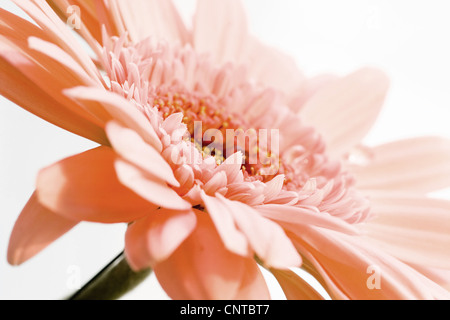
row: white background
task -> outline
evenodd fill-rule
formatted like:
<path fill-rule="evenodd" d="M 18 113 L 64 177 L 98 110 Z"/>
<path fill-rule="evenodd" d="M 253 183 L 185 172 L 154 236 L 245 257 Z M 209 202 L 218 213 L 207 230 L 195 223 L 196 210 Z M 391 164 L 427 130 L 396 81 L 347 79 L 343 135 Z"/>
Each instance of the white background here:
<path fill-rule="evenodd" d="M 450 107 L 450 1 L 425 1 L 309 0 L 245 0 L 251 32 L 270 44 L 274 45 L 294 56 L 301 68 L 309 75 L 327 72 L 345 74 L 365 65 L 381 67 L 391 78 L 391 89 L 383 111 L 374 129 L 367 138 L 367 143 L 373 144 L 411 136 L 435 134 L 450 137 L 449 119 Z M 9 236 L 17 217 L 33 190 L 37 172 L 42 168 L 62 158 L 92 148 L 94 144 L 51 125 L 26 112 L 0 96 L 0 299 L 60 299 L 73 292 L 75 283 L 83 284 L 124 248 L 123 235 L 126 226 L 82 223 L 36 257 L 19 267 L 11 267 L 5 262 Z M 162 299 L 167 297 L 160 291 L 153 275 L 137 289 L 123 298 L 130 299 Z M 194 1 L 176 0 L 188 22 L 194 10 Z M 278 287 L 272 286 L 274 298 L 284 298 Z M 15 10 L 9 1 L 2 0 L 0 6 L 9 10 Z"/>

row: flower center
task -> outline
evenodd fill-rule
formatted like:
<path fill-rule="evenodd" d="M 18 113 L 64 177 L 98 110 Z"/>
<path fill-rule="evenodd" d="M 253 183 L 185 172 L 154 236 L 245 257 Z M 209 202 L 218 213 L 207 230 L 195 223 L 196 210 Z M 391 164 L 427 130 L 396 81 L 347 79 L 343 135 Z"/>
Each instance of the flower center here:
<path fill-rule="evenodd" d="M 184 195 L 193 190 L 192 199 L 197 205 L 194 186 L 199 186 L 210 193 L 225 192 L 228 198 L 251 203 L 259 203 L 265 199 L 261 191 L 266 188 L 279 193 L 271 196 L 273 203 L 315 206 L 319 209 L 352 222 L 368 218 L 368 202 L 354 190 L 352 177 L 343 172 L 339 162 L 331 161 L 327 158 L 323 141 L 314 129 L 303 125 L 298 117 L 279 101 L 280 92 L 254 83 L 240 67 L 230 65 L 216 66 L 204 56 L 199 55 L 189 46 L 173 46 L 148 39 L 133 45 L 124 45 L 126 38 L 113 38 L 105 44 L 103 62 L 111 84 L 111 91 L 122 95 L 130 101 L 142 112 L 159 136 L 163 145 L 162 155 L 168 161 L 181 185 L 176 191 Z M 229 163 L 235 159 L 242 165 L 240 173 L 235 165 L 221 169 L 222 162 Z M 277 176 L 281 178 L 280 173 L 285 176 L 281 187 L 280 180 L 272 180 Z M 349 210 L 341 211 L 343 205 Z M 280 128 L 273 132 L 269 128 Z M 227 176 L 223 179 L 224 170 Z"/>
<path fill-rule="evenodd" d="M 219 166 L 229 156 L 239 151 L 243 154 L 242 170 L 245 178 L 252 180 L 268 181 L 275 176 L 279 168 L 278 153 L 272 152 L 267 144 L 263 145 L 263 141 L 267 140 L 263 135 L 253 128 L 239 115 L 228 111 L 225 104 L 212 95 L 202 95 L 195 92 L 188 92 L 173 88 L 167 91 L 160 88 L 149 98 L 148 103 L 159 111 L 161 117 L 165 120 L 171 115 L 177 113 L 183 113 L 183 122 L 187 127 L 189 139 L 201 153 L 204 157 L 213 156 Z"/>

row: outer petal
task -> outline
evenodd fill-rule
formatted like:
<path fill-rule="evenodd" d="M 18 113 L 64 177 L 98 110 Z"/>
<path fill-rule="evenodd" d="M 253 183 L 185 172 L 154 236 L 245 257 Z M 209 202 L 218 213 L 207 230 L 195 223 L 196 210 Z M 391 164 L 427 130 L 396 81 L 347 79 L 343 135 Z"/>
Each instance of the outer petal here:
<path fill-rule="evenodd" d="M 93 79 L 98 79 L 99 81 L 103 81 L 102 77 L 88 53 L 83 47 L 81 43 L 73 35 L 65 23 L 61 21 L 57 15 L 45 1 L 13 0 L 13 2 L 17 5 L 31 17 L 37 25 L 43 29 L 47 38 L 51 39 L 52 42 L 58 45 L 74 58 Z M 21 26 L 17 24 L 16 28 L 20 28 Z"/>
<path fill-rule="evenodd" d="M 1 71 L 0 84 L 0 93 L 25 109 L 48 121 L 65 129 L 100 143 L 104 143 L 106 139 L 97 119 L 91 114 L 78 106 L 61 94 L 62 89 L 70 86 L 95 83 L 97 78 L 92 78 L 66 53 L 57 52 L 61 60 L 56 61 L 28 46 L 28 37 L 36 37 L 47 40 L 50 38 L 38 27 L 0 8 L 0 57 L 0 67 Z M 23 95 L 23 88 L 27 88 L 27 94 Z M 39 45 L 46 42 L 41 40 Z M 33 41 L 34 46 L 38 42 Z"/>
<path fill-rule="evenodd" d="M 450 270 L 446 269 L 440 269 L 421 266 L 416 265 L 412 265 L 413 268 L 417 270 L 425 276 L 431 280 L 435 282 L 447 290 L 450 291 Z"/>
<path fill-rule="evenodd" d="M 162 149 L 162 144 L 151 124 L 139 110 L 127 100 L 117 94 L 101 89 L 89 87 L 78 87 L 66 90 L 64 93 L 82 103 L 80 104 L 87 103 L 97 102 L 109 113 L 110 117 L 108 120 L 114 119 L 122 123 L 126 126 L 134 130 L 148 143 L 153 146 L 156 150 L 161 151 Z"/>
<path fill-rule="evenodd" d="M 60 77 L 62 83 L 69 82 L 75 83 L 76 85 L 85 84 L 91 86 L 103 88 L 98 79 L 92 79 L 72 57 L 62 49 L 53 43 L 43 40 L 37 37 L 27 37 L 29 50 L 28 53 L 33 54 L 32 50 L 36 51 L 37 58 L 41 64 L 43 64 L 45 69 L 51 73 L 57 74 L 57 70 L 61 72 Z M 45 59 L 37 54 L 40 53 L 51 59 Z M 64 72 L 60 69 L 63 68 Z"/>
<path fill-rule="evenodd" d="M 112 21 L 111 13 L 108 9 L 108 5 L 106 0 L 83 1 L 84 0 L 46 0 L 63 21 L 67 21 L 72 16 L 73 12 L 68 9 L 69 6 L 75 5 L 79 7 L 82 14 L 81 28 L 85 30 L 76 30 L 83 36 L 88 31 L 89 36 L 94 38 L 98 43 L 102 43 L 102 33 L 101 28 L 104 24 L 110 36 L 118 36 L 117 31 L 115 26 Z"/>
<path fill-rule="evenodd" d="M 231 62 L 245 65 L 252 78 L 265 85 L 272 86 L 285 92 L 289 98 L 293 92 L 304 79 L 293 58 L 273 48 L 263 44 L 255 38 L 249 35 L 245 12 L 241 2 L 237 0 L 222 1 L 218 0 L 199 0 L 194 18 L 193 43 L 196 51 L 202 53 L 209 53 L 217 63 Z"/>
<path fill-rule="evenodd" d="M 285 180 L 285 176 L 284 174 L 280 174 L 276 176 L 271 180 L 265 183 L 264 198 L 265 203 L 269 202 L 278 196 L 282 189 Z"/>
<path fill-rule="evenodd" d="M 247 25 L 243 8 L 239 0 L 231 0 L 227 1 L 215 0 L 199 0 L 194 18 L 193 43 L 197 52 L 204 53 L 210 53 L 217 63 L 232 62 L 237 62 L 242 54 L 247 36 Z"/>
<path fill-rule="evenodd" d="M 269 46 L 261 43 L 258 39 L 248 36 L 246 40 L 248 44 L 244 62 L 248 66 L 250 75 L 257 81 L 276 88 L 285 93 L 288 100 L 297 98 L 295 92 L 300 86 L 304 87 L 306 85 L 304 76 L 293 58 L 275 48 Z"/>
<path fill-rule="evenodd" d="M 294 272 L 290 270 L 282 270 L 272 269 L 270 270 L 275 277 L 279 283 L 285 294 L 288 300 L 324 300 L 324 298 L 307 282 L 299 276 Z"/>
<path fill-rule="evenodd" d="M 167 41 L 186 43 L 189 36 L 181 18 L 170 0 L 135 0 L 131 1 L 113 0 L 110 4 L 115 14 L 116 25 L 123 25 L 124 29 L 128 32 L 133 42 L 137 42 L 151 36 L 163 39 Z"/>
<path fill-rule="evenodd" d="M 305 104 L 314 94 L 327 85 L 338 79 L 336 75 L 327 74 L 323 74 L 315 77 L 303 80 L 294 90 L 289 97 L 288 101 L 288 105 L 292 111 L 296 113 L 300 112 Z"/>
<path fill-rule="evenodd" d="M 31 258 L 76 225 L 78 221 L 67 219 L 50 211 L 39 203 L 36 193 L 34 193 L 24 208 L 16 222 L 10 237 L 7 259 L 10 264 L 14 265 L 18 265 Z"/>
<path fill-rule="evenodd" d="M 157 264 L 154 268 L 157 278 L 162 287 L 169 296 L 174 299 L 192 299 L 197 300 L 209 299 L 224 300 L 233 299 L 236 295 L 241 286 L 246 268 L 248 259 L 232 253 L 225 248 L 210 219 L 204 212 L 196 211 L 197 215 L 197 226 L 193 233 L 188 237 L 168 259 Z"/>
<path fill-rule="evenodd" d="M 321 227 L 349 234 L 356 234 L 359 232 L 356 228 L 339 218 L 334 217 L 324 212 L 320 212 L 314 207 L 297 207 L 273 204 L 268 204 L 255 207 L 262 216 L 277 222 L 285 228 L 294 231 L 300 232 L 310 226 L 314 226 Z"/>
<path fill-rule="evenodd" d="M 366 189 L 388 190 L 420 192 L 428 192 L 433 191 L 450 186 L 450 140 L 436 137 L 421 137 L 419 138 L 407 139 L 389 143 L 374 147 L 366 150 L 362 150 L 365 160 L 363 164 L 359 165 L 352 165 L 350 168 L 355 175 L 358 187 Z"/>
<path fill-rule="evenodd" d="M 35 76 L 42 76 L 41 69 L 19 53 L 15 52 L 6 53 L 2 52 L 0 55 L 0 93 L 8 99 L 30 112 L 49 122 L 74 133 L 102 144 L 106 143 L 107 139 L 103 130 L 100 126 L 83 116 L 62 106 L 55 97 L 50 95 L 43 91 L 39 85 L 26 75 L 32 74 Z M 18 63 L 27 70 L 24 74 L 16 68 Z M 24 88 L 26 88 L 27 94 L 23 94 Z"/>
<path fill-rule="evenodd" d="M 120 159 L 115 162 L 115 168 L 118 178 L 122 184 L 126 186 L 145 199 L 152 203 L 156 204 L 160 207 L 177 210 L 185 210 L 191 208 L 190 203 L 182 199 L 172 188 L 168 187 L 164 180 L 162 180 L 153 175 L 149 174 L 145 171 L 123 160 Z"/>
<path fill-rule="evenodd" d="M 157 209 L 145 217 L 131 224 L 128 228 L 126 234 L 126 240 L 125 253 L 128 261 L 134 270 L 139 270 L 153 265 L 168 258 L 192 232 L 196 225 L 196 216 L 191 210 L 187 211 L 176 211 L 164 209 Z"/>
<path fill-rule="evenodd" d="M 106 127 L 106 132 L 114 150 L 120 154 L 125 159 L 145 170 L 150 174 L 171 184 L 174 186 L 179 186 L 178 182 L 175 178 L 172 169 L 161 155 L 161 153 L 148 144 L 133 130 L 124 127 L 115 121 L 110 121 Z"/>
<path fill-rule="evenodd" d="M 230 208 L 223 203 L 220 199 L 206 195 L 202 190 L 201 197 L 210 216 L 226 248 L 231 251 L 239 255 L 246 256 L 250 255 L 249 245 L 245 235 L 236 226 Z"/>
<path fill-rule="evenodd" d="M 215 173 L 223 172 L 227 173 L 226 174 L 228 184 L 231 184 L 236 182 L 240 182 L 240 180 L 242 180 L 241 174 L 242 164 L 244 160 L 243 159 L 243 155 L 240 151 L 235 153 L 230 156 L 220 165 L 215 169 Z"/>
<path fill-rule="evenodd" d="M 267 284 L 263 275 L 261 271 L 256 262 L 252 259 L 246 259 L 245 263 L 245 267 L 244 276 L 239 289 L 234 299 L 237 300 L 270 300 L 270 293 Z"/>
<path fill-rule="evenodd" d="M 52 211 L 70 219 L 109 223 L 128 222 L 138 219 L 156 207 L 154 205 L 143 199 L 119 182 L 114 167 L 114 162 L 118 157 L 110 147 L 99 147 L 63 160 L 42 170 L 39 174 L 37 184 L 37 194 L 40 202 Z"/>
<path fill-rule="evenodd" d="M 450 294 L 445 290 L 412 268 L 364 241 L 363 237 L 342 235 L 333 231 L 316 228 L 310 228 L 309 232 L 303 234 L 295 240 L 297 247 L 307 260 L 311 261 L 315 268 L 322 277 L 331 296 L 342 299 L 379 299 L 386 300 L 409 299 L 448 299 Z"/>
<path fill-rule="evenodd" d="M 215 195 L 222 201 L 223 205 L 227 207 L 233 218 L 237 226 L 244 234 L 247 238 L 249 243 L 255 252 L 264 263 L 268 266 L 283 269 L 291 267 L 299 267 L 301 264 L 301 259 L 297 251 L 288 237 L 280 226 L 274 222 L 261 216 L 259 212 L 240 202 L 228 200 L 219 194 Z"/>
<path fill-rule="evenodd" d="M 408 263 L 438 268 L 450 269 L 450 201 L 412 196 L 404 196 L 388 194 L 378 194 L 371 197 L 373 211 L 376 217 L 361 226 L 370 240 L 387 252 Z"/>
<path fill-rule="evenodd" d="M 302 116 L 307 124 L 315 126 L 319 132 L 323 135 L 327 142 L 330 153 L 336 156 L 339 156 L 348 151 L 362 140 L 374 123 L 384 101 L 388 87 L 388 78 L 381 72 L 374 69 L 365 68 L 357 71 L 326 86 L 315 94 L 306 104 L 302 110 Z"/>

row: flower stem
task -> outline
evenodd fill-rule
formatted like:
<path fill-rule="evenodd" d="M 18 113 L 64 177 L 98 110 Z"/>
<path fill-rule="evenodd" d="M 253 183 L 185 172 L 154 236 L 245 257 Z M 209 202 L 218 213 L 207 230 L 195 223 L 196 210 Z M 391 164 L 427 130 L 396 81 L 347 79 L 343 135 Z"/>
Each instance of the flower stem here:
<path fill-rule="evenodd" d="M 125 258 L 124 252 L 122 252 L 116 257 L 96 275 L 78 291 L 68 298 L 68 300 L 114 300 L 118 299 L 128 292 L 133 289 L 145 279 L 151 273 L 151 269 L 147 269 L 137 272 L 133 271 L 128 264 Z"/>

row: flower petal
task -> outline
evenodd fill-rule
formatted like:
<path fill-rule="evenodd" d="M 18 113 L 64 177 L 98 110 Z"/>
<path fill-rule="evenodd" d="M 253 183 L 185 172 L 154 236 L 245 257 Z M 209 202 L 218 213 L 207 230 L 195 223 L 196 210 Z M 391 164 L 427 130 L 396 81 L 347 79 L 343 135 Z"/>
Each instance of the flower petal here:
<path fill-rule="evenodd" d="M 425 267 L 422 265 L 411 265 L 412 267 L 431 280 L 435 282 L 447 290 L 450 291 L 450 270 L 446 269 L 439 269 L 435 268 Z"/>
<path fill-rule="evenodd" d="M 385 74 L 375 69 L 364 68 L 333 82 L 317 92 L 304 106 L 301 113 L 306 124 L 315 126 L 319 132 L 323 135 L 327 143 L 330 154 L 339 156 L 348 151 L 362 140 L 375 122 L 384 101 L 388 87 L 388 80 Z"/>
<path fill-rule="evenodd" d="M 317 226 L 349 234 L 358 234 L 358 230 L 348 223 L 339 218 L 334 217 L 324 212 L 320 212 L 314 207 L 297 207 L 274 204 L 268 204 L 259 206 L 254 208 L 264 217 L 275 221 L 287 229 L 292 230 L 296 230 L 298 231 L 309 226 Z"/>
<path fill-rule="evenodd" d="M 261 216 L 259 212 L 253 209 L 249 206 L 237 201 L 231 201 L 218 194 L 216 196 L 223 206 L 227 207 L 233 218 L 238 228 L 243 232 L 252 248 L 259 257 L 268 266 L 283 269 L 291 267 L 299 267 L 301 264 L 301 259 L 297 251 L 288 237 L 280 226 L 274 222 Z"/>
<path fill-rule="evenodd" d="M 406 262 L 430 267 L 450 269 L 450 257 L 449 253 L 450 243 L 450 201 L 413 196 L 405 196 L 395 195 L 390 194 L 373 194 L 371 198 L 372 206 L 375 217 L 360 227 L 373 243 L 380 247 L 385 251 Z"/>
<path fill-rule="evenodd" d="M 264 196 L 264 200 L 265 202 L 269 202 L 278 196 L 282 190 L 283 185 L 285 180 L 285 175 L 283 174 L 279 174 L 269 181 L 265 183 Z"/>
<path fill-rule="evenodd" d="M 223 0 L 198 0 L 193 26 L 193 44 L 197 52 L 202 53 L 211 53 L 216 63 L 234 62 L 238 61 L 246 43 L 247 33 L 247 24 L 244 11 L 241 2 L 237 0 L 221 1 Z"/>
<path fill-rule="evenodd" d="M 351 170 L 355 176 L 358 188 L 382 190 L 388 190 L 420 192 L 424 193 L 436 190 L 450 186 L 450 140 L 437 137 L 421 137 L 392 142 L 371 148 L 363 151 L 364 163 L 361 165 L 351 165 Z"/>
<path fill-rule="evenodd" d="M 129 226 L 126 233 L 126 238 L 125 253 L 130 266 L 135 270 L 139 270 L 151 266 L 168 258 L 193 231 L 196 224 L 196 216 L 191 210 L 185 211 L 176 211 L 164 209 L 157 209 L 141 219 L 136 221 Z"/>
<path fill-rule="evenodd" d="M 106 6 L 108 6 L 107 2 L 103 0 L 97 1 L 69 0 L 46 0 L 54 10 L 60 17 L 65 22 L 72 17 L 73 11 L 68 7 L 74 5 L 79 7 L 82 14 L 81 28 L 85 27 L 87 30 L 76 30 L 82 37 L 85 33 L 83 32 L 89 32 L 90 36 L 94 38 L 98 43 L 102 43 L 102 33 L 101 26 L 105 25 L 109 35 L 114 36 L 118 35 L 114 25 L 111 19 L 111 13 Z"/>
<path fill-rule="evenodd" d="M 133 130 L 125 127 L 115 121 L 110 121 L 106 126 L 107 135 L 115 151 L 125 159 L 145 170 L 152 175 L 167 182 L 177 187 L 180 185 L 175 178 L 172 169 L 157 150 L 148 144 Z"/>
<path fill-rule="evenodd" d="M 232 253 L 224 247 L 221 237 L 217 233 L 213 224 L 208 215 L 203 212 L 196 211 L 197 219 L 197 226 L 193 232 L 178 248 L 169 258 L 157 264 L 154 269 L 157 278 L 162 287 L 165 291 L 172 299 L 181 300 L 189 299 L 198 300 L 210 299 L 221 300 L 226 300 L 233 299 L 236 295 L 241 286 L 246 268 L 248 259 Z"/>
<path fill-rule="evenodd" d="M 171 188 L 162 180 L 123 160 L 117 159 L 114 164 L 117 176 L 121 183 L 148 201 L 164 208 L 178 210 L 185 210 L 191 208 L 190 203 L 184 200 Z"/>
<path fill-rule="evenodd" d="M 59 65 L 64 67 L 64 76 L 68 76 L 66 75 L 69 74 L 77 80 L 78 80 L 78 84 L 85 84 L 90 86 L 94 86 L 101 87 L 101 83 L 97 79 L 93 79 L 89 77 L 89 76 L 73 58 L 62 49 L 56 45 L 50 42 L 41 39 L 36 37 L 28 37 L 28 44 L 29 48 L 49 57 L 49 58 L 53 59 L 53 66 L 49 67 L 49 62 L 46 66 L 49 71 L 54 71 L 51 69 L 56 69 Z M 39 59 L 39 61 L 42 65 L 44 59 Z"/>
<path fill-rule="evenodd" d="M 242 180 L 241 174 L 242 176 L 242 170 L 241 172 L 243 160 L 243 155 L 240 151 L 235 153 L 230 156 L 214 170 L 216 174 L 220 172 L 225 172 L 228 184 L 231 184 L 236 182 L 240 182 L 240 180 Z"/>
<path fill-rule="evenodd" d="M 288 105 L 293 112 L 297 113 L 301 111 L 303 107 L 310 98 L 318 91 L 334 81 L 338 80 L 338 76 L 331 74 L 322 74 L 315 77 L 304 79 L 300 83 L 295 89 L 292 93 L 288 100 Z"/>
<path fill-rule="evenodd" d="M 270 270 L 277 280 L 285 294 L 286 298 L 289 300 L 325 300 L 311 285 L 298 275 L 294 272 L 290 270 L 282 270 L 272 269 Z"/>
<path fill-rule="evenodd" d="M 148 143 L 153 146 L 156 150 L 161 151 L 162 149 L 162 145 L 160 140 L 152 126 L 142 113 L 132 104 L 121 96 L 103 89 L 88 87 L 77 87 L 71 89 L 65 90 L 65 94 L 75 99 L 80 102 L 86 101 L 90 102 L 95 101 L 101 104 L 110 115 L 114 119 L 121 122 L 126 126 L 134 130 Z"/>
<path fill-rule="evenodd" d="M 62 107 L 55 98 L 47 94 L 34 82 L 25 75 L 21 73 L 4 58 L 0 56 L 0 72 L 3 76 L 0 76 L 0 94 L 30 112 L 47 121 L 71 132 L 92 140 L 101 144 L 105 144 L 107 139 L 102 128 L 84 117 Z M 23 94 L 23 88 L 27 88 L 27 95 Z M 32 65 L 28 65 L 30 68 L 30 73 L 33 67 Z M 19 54 L 15 53 L 16 57 L 19 58 Z M 55 108 L 56 105 L 60 108 Z"/>
<path fill-rule="evenodd" d="M 267 284 L 263 275 L 257 263 L 251 258 L 245 260 L 245 268 L 244 275 L 237 293 L 233 299 L 236 300 L 270 300 L 270 293 Z"/>
<path fill-rule="evenodd" d="M 245 40 L 248 44 L 244 62 L 248 66 L 250 75 L 257 81 L 261 83 L 275 88 L 281 90 L 287 94 L 287 98 L 291 98 L 291 96 L 299 86 L 304 84 L 305 81 L 304 76 L 298 67 L 295 60 L 292 57 L 277 49 L 264 44 L 254 37 L 248 37 Z"/>
<path fill-rule="evenodd" d="M 7 26 L 0 25 L 0 43 L 0 94 L 32 113 L 54 124 L 74 133 L 100 143 L 105 143 L 106 139 L 101 124 L 96 117 L 78 106 L 61 94 L 62 90 L 68 86 L 80 85 L 87 81 L 85 76 L 79 76 L 83 71 L 77 75 L 69 71 L 71 67 L 60 63 L 29 48 L 27 38 L 31 35 L 42 35 L 38 28 L 28 22 L 0 9 L 0 20 Z M 25 31 L 11 31 L 15 25 L 20 25 L 19 29 L 24 28 Z M 27 88 L 27 94 L 23 95 L 23 88 Z M 64 71 L 55 74 L 55 70 Z"/>
<path fill-rule="evenodd" d="M 206 195 L 202 190 L 200 194 L 205 206 L 226 248 L 236 254 L 243 256 L 247 256 L 250 254 L 249 245 L 245 236 L 236 226 L 230 208 L 227 206 L 218 198 Z"/>
<path fill-rule="evenodd" d="M 10 238 L 7 258 L 9 263 L 13 265 L 17 265 L 21 264 L 34 256 L 72 228 L 77 225 L 78 221 L 67 219 L 50 211 L 39 203 L 38 198 L 35 191 L 21 213 L 15 224 L 12 232 Z"/>
<path fill-rule="evenodd" d="M 69 219 L 107 223 L 128 222 L 138 219 L 156 207 L 137 195 L 119 182 L 114 167 L 114 162 L 118 157 L 110 147 L 99 147 L 80 154 L 70 157 L 42 170 L 39 174 L 37 184 L 37 195 L 41 203 L 52 211 Z"/>
<path fill-rule="evenodd" d="M 371 245 L 359 236 L 349 236 L 333 231 L 313 227 L 296 238 L 292 237 L 297 247 L 304 257 L 313 264 L 325 283 L 326 288 L 332 298 L 344 299 L 373 300 L 377 299 L 386 300 L 411 299 L 419 300 L 428 299 L 448 299 L 450 294 L 445 290 L 409 266 Z"/>
<path fill-rule="evenodd" d="M 86 72 L 90 75 L 92 79 L 97 79 L 102 83 L 103 79 L 99 71 L 96 67 L 92 59 L 75 36 L 71 32 L 72 30 L 63 22 L 59 18 L 46 1 L 12 0 L 14 3 L 30 16 L 33 20 L 45 33 L 47 38 L 48 38 L 54 43 L 58 45 L 74 58 Z M 17 28 L 21 28 L 20 24 L 15 27 Z"/>
<path fill-rule="evenodd" d="M 132 1 L 112 0 L 111 5 L 120 16 L 116 18 L 118 24 L 122 24 L 130 36 L 132 41 L 136 43 L 150 36 L 162 39 L 166 41 L 186 43 L 189 36 L 182 20 L 173 4 L 171 0 L 136 0 Z"/>

